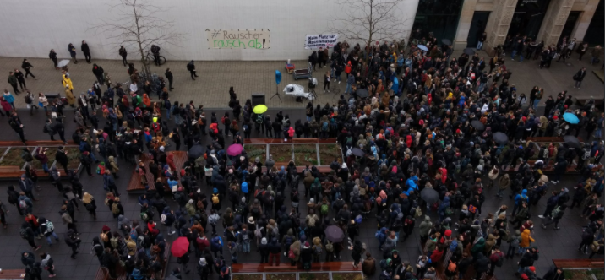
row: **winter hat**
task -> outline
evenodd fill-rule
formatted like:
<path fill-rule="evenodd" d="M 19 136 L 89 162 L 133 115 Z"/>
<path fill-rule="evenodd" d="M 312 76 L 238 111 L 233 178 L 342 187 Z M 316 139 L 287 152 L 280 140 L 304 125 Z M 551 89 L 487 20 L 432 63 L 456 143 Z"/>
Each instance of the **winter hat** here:
<path fill-rule="evenodd" d="M 106 225 L 105 225 L 102 227 L 102 231 L 110 231 L 111 229 Z"/>
<path fill-rule="evenodd" d="M 557 116 L 553 116 L 553 120 L 557 120 L 560 118 Z"/>
<path fill-rule="evenodd" d="M 532 265 L 529 269 L 534 273 L 536 272 L 536 268 L 533 266 Z"/>
<path fill-rule="evenodd" d="M 248 219 L 248 223 L 250 224 L 254 224 L 255 223 L 254 220 L 253 216 L 250 216 Z"/>
<path fill-rule="evenodd" d="M 194 200 L 193 199 L 189 199 L 188 202 L 189 204 L 193 204 L 194 202 Z"/>
<path fill-rule="evenodd" d="M 218 193 L 218 189 L 217 188 L 213 188 L 213 193 Z"/>
<path fill-rule="evenodd" d="M 265 237 L 264 236 L 261 240 L 261 244 L 264 245 L 268 244 L 267 243 L 267 238 Z"/>
<path fill-rule="evenodd" d="M 521 274 L 521 279 L 525 280 L 529 280 L 528 276 L 525 274 Z"/>
<path fill-rule="evenodd" d="M 447 237 L 451 236 L 451 230 L 445 230 L 444 235 Z"/>
<path fill-rule="evenodd" d="M 456 129 L 456 134 L 462 133 L 461 132 L 461 130 L 460 129 Z"/>
<path fill-rule="evenodd" d="M 202 257 L 202 258 L 199 259 L 199 265 L 203 267 L 204 266 L 206 265 L 206 259 Z"/>

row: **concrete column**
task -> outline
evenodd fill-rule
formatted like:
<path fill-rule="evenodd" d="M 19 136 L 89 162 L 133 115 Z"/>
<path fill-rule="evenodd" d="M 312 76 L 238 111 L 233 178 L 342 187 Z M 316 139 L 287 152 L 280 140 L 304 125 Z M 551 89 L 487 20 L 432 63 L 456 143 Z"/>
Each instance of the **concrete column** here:
<path fill-rule="evenodd" d="M 454 44 L 454 49 L 458 50 L 462 50 L 466 48 L 468 35 L 471 28 L 471 24 L 472 20 L 476 7 L 478 0 L 465 0 L 461 10 L 461 14 L 456 34 Z"/>
<path fill-rule="evenodd" d="M 494 11 L 490 13 L 486 29 L 487 37 L 487 42 L 484 42 L 485 48 L 489 53 L 493 47 L 503 44 L 505 40 L 509 30 L 511 21 L 514 14 L 517 3 L 520 0 L 494 0 Z"/>
<path fill-rule="evenodd" d="M 541 28 L 537 36 L 538 40 L 543 40 L 545 46 L 556 45 L 558 41 L 575 0 L 555 0 L 550 2 L 547 12 L 543 20 Z"/>
<path fill-rule="evenodd" d="M 573 31 L 570 38 L 575 38 L 579 41 L 583 41 L 584 36 L 585 38 L 586 31 L 590 24 L 593 16 L 598 6 L 600 0 L 589 0 L 586 5 L 583 12 L 581 12 L 580 16 L 577 21 Z"/>

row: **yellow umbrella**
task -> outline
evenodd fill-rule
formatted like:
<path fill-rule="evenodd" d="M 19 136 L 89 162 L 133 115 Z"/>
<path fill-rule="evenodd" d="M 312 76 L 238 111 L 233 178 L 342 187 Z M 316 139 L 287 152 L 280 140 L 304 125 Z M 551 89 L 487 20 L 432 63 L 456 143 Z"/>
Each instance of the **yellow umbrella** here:
<path fill-rule="evenodd" d="M 269 108 L 265 105 L 258 105 L 253 108 L 253 112 L 256 114 L 261 114 L 267 111 L 268 109 Z"/>

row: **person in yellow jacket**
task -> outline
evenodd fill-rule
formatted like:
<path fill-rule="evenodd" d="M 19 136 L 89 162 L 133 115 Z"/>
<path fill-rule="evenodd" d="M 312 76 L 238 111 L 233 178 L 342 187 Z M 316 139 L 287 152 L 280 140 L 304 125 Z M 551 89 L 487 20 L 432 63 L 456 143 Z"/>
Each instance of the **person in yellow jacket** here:
<path fill-rule="evenodd" d="M 68 104 L 73 107 L 74 107 L 75 102 L 75 98 L 73 94 L 74 86 L 73 88 L 73 83 L 69 76 L 69 74 L 64 71 L 63 77 L 62 81 L 66 96 L 68 100 Z"/>
<path fill-rule="evenodd" d="M 520 250 L 522 248 L 529 248 L 531 244 L 531 242 L 532 242 L 536 241 L 531 237 L 531 232 L 529 229 L 525 229 L 521 234 L 521 240 L 519 246 Z"/>

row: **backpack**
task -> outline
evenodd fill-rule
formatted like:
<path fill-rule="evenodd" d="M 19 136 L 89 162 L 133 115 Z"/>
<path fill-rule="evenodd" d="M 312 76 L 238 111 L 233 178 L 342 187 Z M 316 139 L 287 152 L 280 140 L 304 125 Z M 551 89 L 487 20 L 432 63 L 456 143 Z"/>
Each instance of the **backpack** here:
<path fill-rule="evenodd" d="M 496 266 L 501 268 L 504 263 L 504 257 L 502 252 L 499 252 L 498 257 L 498 261 L 497 259 Z"/>
<path fill-rule="evenodd" d="M 145 212 L 141 212 L 140 214 L 141 220 L 145 221 L 146 222 L 148 221 L 149 217 L 147 213 Z"/>
<path fill-rule="evenodd" d="M 477 209 L 474 205 L 470 205 L 468 208 L 469 212 L 473 213 L 474 215 L 477 211 Z"/>
<path fill-rule="evenodd" d="M 24 239 L 28 239 L 29 235 L 27 231 L 27 228 L 21 228 L 19 232 L 20 237 Z"/>
<path fill-rule="evenodd" d="M 288 235 L 288 236 L 285 237 L 285 245 L 288 247 L 290 247 L 293 242 L 293 237 Z"/>
<path fill-rule="evenodd" d="M 225 116 L 222 116 L 221 119 L 221 123 L 224 124 L 225 124 Z"/>
<path fill-rule="evenodd" d="M 551 213 L 551 218 L 556 219 L 558 216 L 560 212 L 561 211 L 559 206 L 558 206 L 554 208 Z"/>
<path fill-rule="evenodd" d="M 118 248 L 118 241 L 117 237 L 113 236 L 110 240 L 112 248 L 113 247 L 114 248 Z"/>
<path fill-rule="evenodd" d="M 19 200 L 19 209 L 23 210 L 27 209 L 27 205 L 25 201 L 26 200 Z"/>
<path fill-rule="evenodd" d="M 112 214 L 116 214 L 115 215 L 119 214 L 119 209 L 117 203 L 113 203 L 112 206 Z"/>
<path fill-rule="evenodd" d="M 53 223 L 49 220 L 48 219 L 46 224 L 47 228 L 46 232 L 50 233 L 54 231 L 54 227 Z"/>
<path fill-rule="evenodd" d="M 323 215 L 327 215 L 329 212 L 329 205 L 327 204 L 322 204 L 320 209 L 320 213 Z"/>
<path fill-rule="evenodd" d="M 217 194 L 212 194 L 212 203 L 215 204 L 219 204 L 220 202 L 219 195 Z"/>
<path fill-rule="evenodd" d="M 328 243 L 325 245 L 326 251 L 330 253 L 334 251 L 334 249 L 333 245 L 329 240 Z"/>
<path fill-rule="evenodd" d="M 323 122 L 323 124 L 321 130 L 324 132 L 328 132 L 329 130 L 329 126 L 328 122 Z"/>
<path fill-rule="evenodd" d="M 100 174 L 104 174 L 105 172 L 105 167 L 103 163 L 102 163 L 98 165 L 96 169 L 96 173 L 100 175 Z"/>

